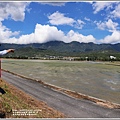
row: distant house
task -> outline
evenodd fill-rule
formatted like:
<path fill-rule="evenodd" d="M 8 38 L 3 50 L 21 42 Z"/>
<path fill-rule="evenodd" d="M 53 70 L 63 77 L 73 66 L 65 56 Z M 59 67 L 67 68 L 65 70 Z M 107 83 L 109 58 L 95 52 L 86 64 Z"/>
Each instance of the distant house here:
<path fill-rule="evenodd" d="M 112 56 L 110 56 L 110 59 L 116 59 L 116 57 Z"/>
<path fill-rule="evenodd" d="M 112 56 L 110 56 L 110 60 L 111 62 L 117 59 L 115 58 L 117 57 Z"/>
<path fill-rule="evenodd" d="M 88 60 L 88 57 L 85 57 L 86 61 Z"/>

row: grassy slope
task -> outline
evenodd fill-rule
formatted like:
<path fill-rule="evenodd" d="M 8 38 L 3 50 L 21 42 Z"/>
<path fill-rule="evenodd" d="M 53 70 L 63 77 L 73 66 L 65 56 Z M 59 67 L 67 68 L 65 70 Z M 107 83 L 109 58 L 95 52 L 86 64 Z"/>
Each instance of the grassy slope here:
<path fill-rule="evenodd" d="M 0 94 L 0 113 L 5 113 L 7 119 L 8 118 L 64 118 L 65 116 L 61 113 L 58 111 L 51 108 L 44 103 L 32 98 L 32 97 L 17 89 L 13 86 L 9 84 L 3 80 L 0 79 L 0 88 L 4 90 L 5 92 L 5 94 L 1 94 L 1 91 Z M 32 110 L 39 110 L 39 112 L 37 114 L 33 115 L 13 115 L 13 111 L 15 110 L 20 111 L 18 110 L 22 110 L 24 109 L 29 111 Z"/>

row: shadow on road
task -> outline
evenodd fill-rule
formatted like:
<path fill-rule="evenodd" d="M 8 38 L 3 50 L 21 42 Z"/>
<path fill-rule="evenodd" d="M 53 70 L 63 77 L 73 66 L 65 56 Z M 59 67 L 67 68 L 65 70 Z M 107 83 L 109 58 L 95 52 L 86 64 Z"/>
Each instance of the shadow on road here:
<path fill-rule="evenodd" d="M 0 94 L 5 94 L 7 92 L 3 91 L 5 90 L 0 87 Z"/>
<path fill-rule="evenodd" d="M 6 116 L 4 112 L 0 112 L 0 118 L 5 118 Z"/>

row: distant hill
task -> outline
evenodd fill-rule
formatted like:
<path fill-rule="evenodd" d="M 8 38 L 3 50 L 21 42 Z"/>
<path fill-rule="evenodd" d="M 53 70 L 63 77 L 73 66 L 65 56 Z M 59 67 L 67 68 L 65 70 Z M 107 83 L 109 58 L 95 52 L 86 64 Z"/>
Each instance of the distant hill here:
<path fill-rule="evenodd" d="M 113 50 L 119 52 L 120 52 L 120 43 L 116 44 L 95 44 L 91 42 L 89 43 L 81 43 L 74 41 L 70 43 L 65 43 L 61 41 L 53 41 L 45 43 L 39 44 L 41 43 L 25 44 L 9 44 L 5 43 L 1 44 L 0 49 L 0 50 L 5 49 L 12 48 L 16 49 L 29 47 L 34 48 L 45 49 L 50 50 L 54 50 L 60 52 L 66 52 L 64 51 L 71 52 L 85 52 L 96 51 L 109 50 Z"/>
<path fill-rule="evenodd" d="M 119 53 L 120 51 L 120 43 L 116 44 L 95 44 L 91 42 L 89 43 L 81 43 L 74 41 L 70 43 L 65 43 L 61 41 L 50 41 L 50 42 L 39 44 L 41 43 L 25 44 L 5 44 L 7 43 L 1 44 L 0 49 L 1 50 L 5 49 L 12 48 L 16 49 L 16 51 L 14 55 L 17 56 L 17 55 L 20 56 L 20 55 L 25 56 L 31 56 L 29 57 L 36 56 L 53 55 L 72 56 L 79 56 L 80 54 L 95 53 Z"/>

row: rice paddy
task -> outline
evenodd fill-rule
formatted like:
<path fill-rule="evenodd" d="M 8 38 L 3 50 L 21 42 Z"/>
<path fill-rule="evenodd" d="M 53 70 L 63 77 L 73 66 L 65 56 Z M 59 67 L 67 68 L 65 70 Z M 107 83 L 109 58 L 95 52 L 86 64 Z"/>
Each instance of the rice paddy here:
<path fill-rule="evenodd" d="M 61 87 L 72 90 L 78 92 L 95 97 L 113 102 L 118 103 L 120 104 L 120 67 L 118 64 L 120 63 L 101 62 L 81 61 L 72 61 L 52 60 L 27 60 L 7 59 L 2 59 L 2 68 L 9 71 L 13 72 L 32 78 L 39 80 Z"/>

